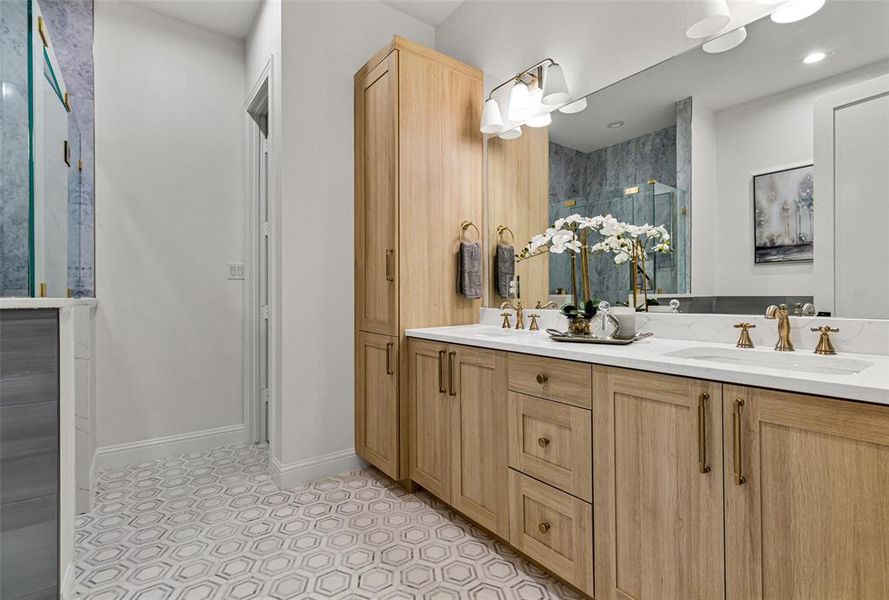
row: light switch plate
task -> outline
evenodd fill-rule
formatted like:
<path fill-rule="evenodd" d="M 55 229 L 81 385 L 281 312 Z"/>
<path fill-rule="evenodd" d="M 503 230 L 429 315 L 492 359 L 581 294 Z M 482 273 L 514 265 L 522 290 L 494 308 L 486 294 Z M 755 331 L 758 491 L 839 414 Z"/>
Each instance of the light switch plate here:
<path fill-rule="evenodd" d="M 244 263 L 237 262 L 228 263 L 228 280 L 243 280 L 245 275 L 245 268 Z"/>

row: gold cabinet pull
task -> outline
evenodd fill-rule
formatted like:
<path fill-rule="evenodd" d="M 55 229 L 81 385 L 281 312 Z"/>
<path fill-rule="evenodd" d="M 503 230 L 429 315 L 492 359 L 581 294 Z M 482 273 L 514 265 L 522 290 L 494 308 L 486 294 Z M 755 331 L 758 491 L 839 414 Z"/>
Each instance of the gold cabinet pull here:
<path fill-rule="evenodd" d="M 745 483 L 747 479 L 742 474 L 741 425 L 741 410 L 745 403 L 742 398 L 738 398 L 734 401 L 733 420 L 733 458 L 734 478 L 736 485 L 741 485 Z"/>
<path fill-rule="evenodd" d="M 544 374 L 540 373 L 538 373 L 536 377 L 536 379 L 537 383 L 542 385 L 548 382 L 548 376 Z"/>
<path fill-rule="evenodd" d="M 544 448 L 548 447 L 551 442 L 550 441 L 547 437 L 539 437 L 537 441 L 539 447 Z"/>
<path fill-rule="evenodd" d="M 444 358 L 447 353 L 445 349 L 438 352 L 438 383 L 439 393 L 446 393 L 447 390 L 444 387 Z"/>
<path fill-rule="evenodd" d="M 386 343 L 386 374 L 389 375 L 395 374 L 392 370 L 391 352 L 393 347 L 393 343 Z"/>
<path fill-rule="evenodd" d="M 456 396 L 454 381 L 455 361 L 456 352 L 450 352 L 448 356 L 448 376 L 449 396 Z"/>
<path fill-rule="evenodd" d="M 538 524 L 538 529 L 541 534 L 545 534 L 549 531 L 551 527 L 549 523 L 547 522 L 542 522 Z"/>
<path fill-rule="evenodd" d="M 710 472 L 711 468 L 707 463 L 707 443 L 706 420 L 706 402 L 710 397 L 709 393 L 704 392 L 699 395 L 698 410 L 698 454 L 699 472 L 703 474 Z"/>
<path fill-rule="evenodd" d="M 386 277 L 387 281 L 394 282 L 394 250 L 386 250 L 385 265 Z"/>

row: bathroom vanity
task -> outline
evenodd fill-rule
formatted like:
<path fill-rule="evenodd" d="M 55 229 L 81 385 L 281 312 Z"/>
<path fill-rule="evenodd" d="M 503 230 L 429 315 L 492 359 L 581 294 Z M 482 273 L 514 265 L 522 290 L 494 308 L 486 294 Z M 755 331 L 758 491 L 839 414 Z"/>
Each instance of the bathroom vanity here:
<path fill-rule="evenodd" d="M 650 338 L 622 348 L 552 343 L 544 333 L 477 325 L 409 330 L 410 479 L 580 590 L 598 599 L 639 598 L 881 598 L 889 586 L 889 513 L 885 512 L 889 474 L 889 356 L 826 357 L 799 353 L 801 367 L 756 367 L 759 360 L 778 355 L 774 350 L 740 350 L 721 344 Z M 722 362 L 701 358 L 726 351 L 742 354 Z M 697 358 L 678 358 L 681 348 L 698 348 Z M 809 358 L 822 361 L 823 372 L 809 366 Z"/>

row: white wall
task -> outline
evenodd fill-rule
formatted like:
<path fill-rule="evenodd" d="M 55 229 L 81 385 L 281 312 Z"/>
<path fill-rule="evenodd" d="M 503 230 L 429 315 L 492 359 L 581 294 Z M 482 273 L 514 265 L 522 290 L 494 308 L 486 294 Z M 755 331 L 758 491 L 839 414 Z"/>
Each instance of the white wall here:
<path fill-rule="evenodd" d="M 717 273 L 722 231 L 716 230 L 718 191 L 717 174 L 718 140 L 715 114 L 705 106 L 695 102 L 694 97 L 692 101 L 691 182 L 691 293 L 697 295 L 715 295 L 717 288 Z"/>
<path fill-rule="evenodd" d="M 885 64 L 869 67 L 722 111 L 716 113 L 716 130 L 718 153 L 716 219 L 718 261 L 709 272 L 715 275 L 715 293 L 722 295 L 813 295 L 815 290 L 814 263 L 753 264 L 752 174 L 813 161 L 813 107 L 816 98 L 829 92 L 875 76 L 885 72 Z M 815 218 L 827 218 L 829 214 L 818 214 L 818 181 L 815 181 Z M 694 174 L 705 167 L 703 163 L 693 165 Z M 705 153 L 698 158 L 708 160 Z M 693 246 L 700 242 L 695 236 Z"/>
<path fill-rule="evenodd" d="M 364 0 L 351 2 L 284 2 L 282 18 L 283 88 L 283 139 L 281 240 L 282 272 L 281 318 L 279 322 L 282 358 L 279 423 L 282 433 L 280 455 L 272 457 L 292 469 L 279 479 L 289 485 L 316 472 L 303 461 L 327 456 L 327 465 L 316 468 L 328 471 L 347 466 L 354 442 L 353 239 L 353 74 L 396 33 L 431 47 L 434 43 L 434 28 L 375 1 Z"/>
<path fill-rule="evenodd" d="M 243 260 L 243 107 L 245 72 L 243 43 L 118 1 L 95 3 L 97 257 L 97 406 L 98 446 L 103 447 L 242 423 L 242 282 L 227 280 L 226 262 Z"/>

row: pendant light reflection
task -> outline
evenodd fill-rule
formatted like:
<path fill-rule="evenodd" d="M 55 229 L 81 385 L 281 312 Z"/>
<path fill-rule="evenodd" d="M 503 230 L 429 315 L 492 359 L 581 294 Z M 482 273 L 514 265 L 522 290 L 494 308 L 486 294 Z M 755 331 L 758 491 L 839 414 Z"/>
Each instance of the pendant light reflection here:
<path fill-rule="evenodd" d="M 702 49 L 709 54 L 715 54 L 728 51 L 740 45 L 747 38 L 747 32 L 745 27 L 740 27 L 703 44 Z"/>
<path fill-rule="evenodd" d="M 692 0 L 689 5 L 691 10 L 686 36 L 691 39 L 701 39 L 716 35 L 731 23 L 731 15 L 726 0 Z"/>
<path fill-rule="evenodd" d="M 521 137 L 522 133 L 521 127 L 515 127 L 515 128 L 507 130 L 501 133 L 498 137 L 507 140 L 517 139 L 517 138 Z"/>
<path fill-rule="evenodd" d="M 483 105 L 481 132 L 485 134 L 499 134 L 503 129 L 503 121 L 499 105 L 495 99 L 489 98 Z"/>
<path fill-rule="evenodd" d="M 581 112 L 587 108 L 587 101 L 586 97 L 583 97 L 562 107 L 557 110 L 565 114 L 573 114 Z"/>
<path fill-rule="evenodd" d="M 549 126 L 552 122 L 552 118 L 551 113 L 548 112 L 531 118 L 526 122 L 527 126 L 534 128 L 539 128 Z"/>
<path fill-rule="evenodd" d="M 824 6 L 826 0 L 791 0 L 781 6 L 770 15 L 773 22 L 782 24 L 791 23 L 802 20 L 816 13 Z"/>

